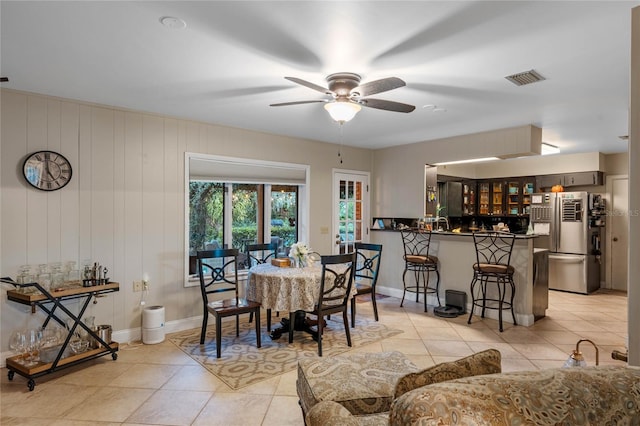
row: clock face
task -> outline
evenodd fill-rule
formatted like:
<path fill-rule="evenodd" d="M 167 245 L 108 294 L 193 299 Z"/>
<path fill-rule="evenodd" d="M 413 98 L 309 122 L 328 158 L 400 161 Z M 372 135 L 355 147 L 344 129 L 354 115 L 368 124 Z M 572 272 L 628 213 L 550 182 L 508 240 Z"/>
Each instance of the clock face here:
<path fill-rule="evenodd" d="M 62 188 L 69 183 L 72 175 L 72 169 L 68 160 L 61 154 L 51 151 L 39 151 L 31 154 L 26 158 L 23 167 L 23 173 L 28 183 L 38 189 L 46 191 L 53 191 Z"/>

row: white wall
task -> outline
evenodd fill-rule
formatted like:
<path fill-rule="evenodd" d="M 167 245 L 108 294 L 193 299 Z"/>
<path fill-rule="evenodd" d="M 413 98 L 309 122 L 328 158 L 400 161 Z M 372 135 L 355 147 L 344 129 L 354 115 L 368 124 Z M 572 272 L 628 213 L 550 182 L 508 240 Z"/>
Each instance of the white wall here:
<path fill-rule="evenodd" d="M 7 90 L 1 90 L 0 188 L 0 276 L 16 276 L 19 265 L 91 259 L 108 267 L 110 277 L 121 284 L 121 291 L 90 305 L 86 315 L 96 315 L 96 324 L 111 324 L 115 331 L 140 327 L 140 294 L 132 291 L 132 280 L 149 279 L 151 291 L 146 305 L 164 304 L 167 322 L 201 315 L 200 293 L 198 287 L 184 288 L 184 152 L 193 152 L 306 164 L 310 165 L 311 212 L 310 245 L 319 252 L 331 252 L 332 242 L 330 235 L 320 233 L 321 226 L 331 228 L 332 168 L 371 171 L 371 150 L 342 148 L 343 164 L 339 164 L 336 145 L 259 133 Z M 27 154 L 40 149 L 59 151 L 71 161 L 73 172 L 71 182 L 62 190 L 51 192 L 38 191 L 28 186 L 22 176 L 22 163 Z M 24 307 L 8 301 L 2 290 L 0 322 L 1 342 L 0 350 L 6 350 L 9 333 L 17 327 L 40 324 L 42 314 L 30 315 Z"/>

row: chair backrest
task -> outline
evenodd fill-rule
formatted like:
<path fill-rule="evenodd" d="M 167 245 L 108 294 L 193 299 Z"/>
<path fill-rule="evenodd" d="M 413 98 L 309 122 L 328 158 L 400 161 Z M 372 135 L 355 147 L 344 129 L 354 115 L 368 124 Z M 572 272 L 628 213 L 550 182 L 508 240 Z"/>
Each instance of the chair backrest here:
<path fill-rule="evenodd" d="M 354 252 L 348 254 L 330 255 L 321 256 L 322 271 L 318 307 L 329 306 L 333 307 L 342 305 L 346 306 L 348 302 L 351 289 L 353 282 L 355 267 L 356 253 Z"/>
<path fill-rule="evenodd" d="M 503 232 L 487 232 L 483 233 L 474 233 L 473 235 L 476 253 L 477 263 L 482 264 L 504 265 L 509 266 L 513 247 L 515 239 L 515 234 Z"/>
<path fill-rule="evenodd" d="M 255 244 L 246 244 L 246 253 L 248 264 L 247 266 L 250 267 L 254 266 L 258 264 L 263 264 L 269 262 L 271 258 L 276 258 L 278 249 L 278 243 L 273 241 L 271 243 Z"/>
<path fill-rule="evenodd" d="M 428 256 L 429 252 L 431 236 L 431 230 L 413 229 L 409 229 L 407 230 L 402 230 L 401 233 L 404 249 L 404 257 L 406 261 L 407 256 Z"/>
<path fill-rule="evenodd" d="M 213 250 L 197 251 L 197 259 L 198 271 L 202 296 L 205 303 L 208 303 L 208 294 L 234 291 L 235 298 L 238 298 L 238 257 L 239 253 L 238 249 L 217 249 Z"/>
<path fill-rule="evenodd" d="M 356 267 L 354 277 L 357 278 L 366 279 L 370 280 L 370 284 L 374 289 L 377 282 L 378 274 L 380 266 L 382 249 L 382 245 L 376 244 L 356 242 L 354 246 L 356 251 Z"/>

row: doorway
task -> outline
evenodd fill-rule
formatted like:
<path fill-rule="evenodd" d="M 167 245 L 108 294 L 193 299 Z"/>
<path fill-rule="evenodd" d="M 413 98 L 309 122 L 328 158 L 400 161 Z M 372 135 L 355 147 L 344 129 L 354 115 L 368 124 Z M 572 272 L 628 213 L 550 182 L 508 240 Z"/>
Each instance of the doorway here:
<path fill-rule="evenodd" d="M 629 219 L 628 214 L 629 210 L 628 197 L 628 176 L 610 176 L 607 180 L 607 191 L 610 195 L 610 204 L 607 210 L 607 252 L 605 259 L 608 266 L 606 270 L 607 274 L 606 281 L 607 279 L 609 289 L 627 292 L 628 272 L 628 247 Z"/>
<path fill-rule="evenodd" d="M 369 237 L 369 173 L 363 172 L 344 171 L 334 170 L 333 175 L 333 230 L 334 242 L 332 250 L 333 254 L 353 253 L 355 242 L 367 242 Z"/>

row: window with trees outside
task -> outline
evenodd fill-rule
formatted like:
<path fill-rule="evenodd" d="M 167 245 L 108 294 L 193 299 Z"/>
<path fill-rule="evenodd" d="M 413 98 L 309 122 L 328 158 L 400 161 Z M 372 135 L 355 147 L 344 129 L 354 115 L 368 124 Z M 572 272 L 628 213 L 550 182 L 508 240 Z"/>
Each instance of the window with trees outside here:
<path fill-rule="evenodd" d="M 306 182 L 307 166 L 297 166 L 289 170 L 281 165 L 273 166 L 266 162 L 255 162 L 235 159 L 231 167 L 229 158 L 221 160 L 215 156 L 210 165 L 187 155 L 188 191 L 186 215 L 188 219 L 186 244 L 188 249 L 188 275 L 192 277 L 197 274 L 196 253 L 201 250 L 211 250 L 219 248 L 237 248 L 240 252 L 238 267 L 240 271 L 250 267 L 246 254 L 246 244 L 276 242 L 278 246 L 278 256 L 287 256 L 289 247 L 296 242 L 305 238 L 306 230 L 301 225 L 301 221 L 308 213 L 305 207 L 307 196 L 304 184 L 290 184 L 285 181 Z M 291 177 L 295 171 L 295 179 Z"/>

